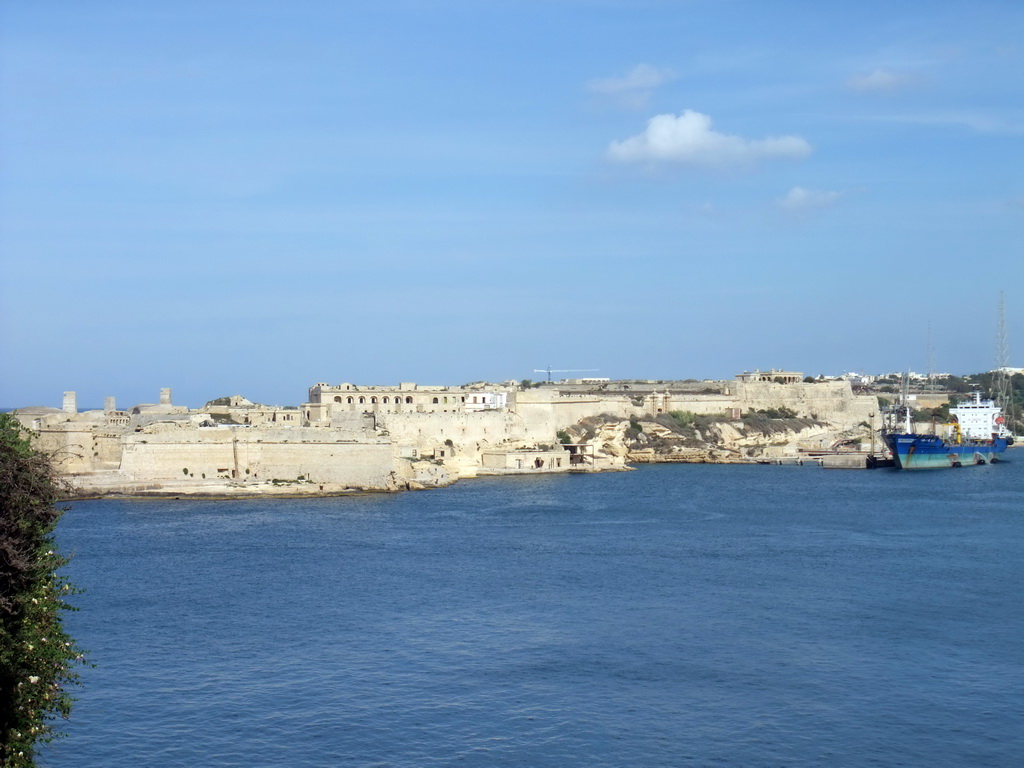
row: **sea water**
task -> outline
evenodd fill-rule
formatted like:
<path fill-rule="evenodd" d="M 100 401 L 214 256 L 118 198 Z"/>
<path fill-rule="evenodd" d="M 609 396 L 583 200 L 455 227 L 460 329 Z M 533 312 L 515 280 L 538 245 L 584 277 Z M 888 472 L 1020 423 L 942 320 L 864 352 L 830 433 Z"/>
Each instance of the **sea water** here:
<path fill-rule="evenodd" d="M 42 750 L 43 765 L 109 768 L 231 766 L 1017 766 L 1024 758 L 1024 449 L 1002 464 L 942 472 L 832 471 L 813 467 L 660 465 L 625 473 L 479 479 L 428 492 L 298 500 L 218 501 L 92 501 L 76 503 L 59 524 L 59 545 L 75 556 L 68 573 L 85 591 L 66 623 L 90 656 L 66 738 Z"/>

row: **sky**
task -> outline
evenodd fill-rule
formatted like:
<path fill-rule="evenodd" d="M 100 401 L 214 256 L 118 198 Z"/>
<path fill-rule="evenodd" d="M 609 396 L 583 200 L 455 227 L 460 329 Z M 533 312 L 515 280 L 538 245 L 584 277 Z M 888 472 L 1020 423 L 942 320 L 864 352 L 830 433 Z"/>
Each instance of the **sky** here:
<path fill-rule="evenodd" d="M 1000 1 L 524 0 L 177 2 L 8 0 L 0 10 L 0 407 L 59 405 L 66 389 L 94 408 L 113 395 L 121 407 L 157 400 L 161 386 L 190 407 L 232 393 L 270 404 L 301 404 L 314 382 L 455 384 L 546 377 L 536 369 L 585 370 L 591 376 L 650 379 L 729 378 L 744 370 L 775 368 L 817 374 L 911 370 L 967 374 L 994 367 L 1000 292 L 1003 296 L 1010 365 L 1024 364 L 1024 2 Z"/>

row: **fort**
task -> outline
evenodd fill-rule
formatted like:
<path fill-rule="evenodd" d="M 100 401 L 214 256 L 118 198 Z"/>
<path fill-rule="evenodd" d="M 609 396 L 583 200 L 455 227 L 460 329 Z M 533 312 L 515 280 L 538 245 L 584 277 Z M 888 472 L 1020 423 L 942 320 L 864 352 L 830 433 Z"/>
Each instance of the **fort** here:
<path fill-rule="evenodd" d="M 637 461 L 693 461 L 746 462 L 794 454 L 801 449 L 849 444 L 868 438 L 879 407 L 877 397 L 855 393 L 848 381 L 804 382 L 798 372 L 745 372 L 728 381 L 671 381 L 579 379 L 530 385 L 516 382 L 429 386 L 406 382 L 391 386 L 315 383 L 298 406 L 266 406 L 237 395 L 214 399 L 198 410 L 172 404 L 171 389 L 161 389 L 158 402 L 120 410 L 111 396 L 101 410 L 78 411 L 76 392 L 65 392 L 61 407 L 26 407 L 12 411 L 42 450 L 48 452 L 82 495 L 306 495 L 432 488 L 479 475 L 622 470 Z M 750 415 L 776 414 L 771 428 L 751 429 Z"/>

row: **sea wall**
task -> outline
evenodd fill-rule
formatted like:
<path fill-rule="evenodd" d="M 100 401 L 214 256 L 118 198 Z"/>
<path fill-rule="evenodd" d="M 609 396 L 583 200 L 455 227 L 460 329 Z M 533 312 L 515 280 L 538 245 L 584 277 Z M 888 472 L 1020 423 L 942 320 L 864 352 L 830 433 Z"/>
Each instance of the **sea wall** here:
<path fill-rule="evenodd" d="M 134 481 L 180 481 L 186 478 L 215 479 L 238 482 L 254 482 L 274 480 L 301 481 L 366 488 L 391 488 L 404 467 L 398 464 L 390 442 L 382 439 L 358 442 L 328 430 L 309 428 L 256 429 L 243 427 L 220 426 L 185 432 L 180 430 L 129 434 L 123 437 L 120 471 L 125 478 Z"/>

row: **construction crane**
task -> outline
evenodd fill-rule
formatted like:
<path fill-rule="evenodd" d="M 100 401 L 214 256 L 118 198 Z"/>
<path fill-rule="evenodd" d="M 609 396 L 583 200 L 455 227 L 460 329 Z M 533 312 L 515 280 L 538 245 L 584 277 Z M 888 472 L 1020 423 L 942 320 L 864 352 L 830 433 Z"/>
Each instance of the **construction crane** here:
<path fill-rule="evenodd" d="M 548 382 L 552 382 L 551 374 L 554 372 L 564 373 L 571 372 L 596 372 L 600 369 L 553 369 L 550 365 L 544 369 L 534 369 L 534 373 L 546 373 Z"/>

